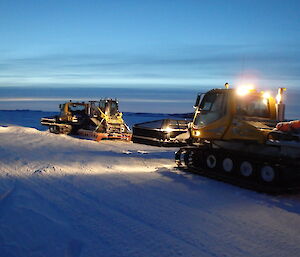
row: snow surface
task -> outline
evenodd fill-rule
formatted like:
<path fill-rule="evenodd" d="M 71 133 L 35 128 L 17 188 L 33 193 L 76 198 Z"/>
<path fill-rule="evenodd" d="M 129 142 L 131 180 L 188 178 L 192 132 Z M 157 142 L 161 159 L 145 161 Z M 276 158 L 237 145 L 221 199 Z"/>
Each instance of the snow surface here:
<path fill-rule="evenodd" d="M 299 256 L 300 248 L 300 194 L 274 196 L 256 193 L 196 175 L 183 172 L 174 168 L 173 154 L 176 148 L 163 148 L 116 141 L 103 141 L 99 143 L 63 135 L 56 135 L 33 128 L 12 125 L 0 127 L 0 257 L 45 257 L 64 256 L 73 257 L 114 256 L 118 257 L 185 256 Z M 16 118 L 9 124 L 27 123 Z"/>

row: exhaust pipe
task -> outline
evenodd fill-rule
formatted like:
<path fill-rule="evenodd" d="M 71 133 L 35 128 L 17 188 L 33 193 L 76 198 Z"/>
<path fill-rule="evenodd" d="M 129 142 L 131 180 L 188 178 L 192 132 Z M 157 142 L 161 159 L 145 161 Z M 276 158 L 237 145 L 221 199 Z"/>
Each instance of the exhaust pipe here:
<path fill-rule="evenodd" d="M 279 88 L 278 91 L 276 98 L 276 117 L 278 121 L 284 121 L 285 119 L 285 104 L 283 102 L 283 92 L 286 91 L 286 88 Z"/>

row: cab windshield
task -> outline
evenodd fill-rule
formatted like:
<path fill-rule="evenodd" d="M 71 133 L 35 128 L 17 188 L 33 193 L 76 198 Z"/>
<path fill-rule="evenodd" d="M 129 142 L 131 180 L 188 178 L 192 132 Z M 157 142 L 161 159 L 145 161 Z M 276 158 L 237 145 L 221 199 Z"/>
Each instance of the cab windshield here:
<path fill-rule="evenodd" d="M 82 104 L 70 104 L 69 107 L 69 113 L 70 111 L 72 115 L 81 116 L 83 116 L 85 113 L 86 106 Z"/>
<path fill-rule="evenodd" d="M 99 107 L 103 113 L 104 112 L 106 115 L 110 115 L 112 116 L 117 114 L 118 110 L 118 105 L 116 101 L 104 100 L 103 100 L 99 102 Z"/>
<path fill-rule="evenodd" d="M 118 108 L 117 103 L 112 101 L 111 103 L 110 112 L 111 115 L 116 115 L 116 114 L 118 110 Z"/>
<path fill-rule="evenodd" d="M 198 113 L 197 114 L 194 120 L 194 125 L 198 127 L 202 127 L 207 125 L 219 119 L 224 116 L 226 108 L 225 107 L 225 99 L 226 95 L 223 93 L 217 93 L 213 92 L 215 93 L 207 93 L 203 98 L 200 104 Z"/>
<path fill-rule="evenodd" d="M 79 105 L 73 104 L 75 105 L 69 105 L 69 111 L 72 112 L 80 112 L 85 110 L 85 105 Z"/>

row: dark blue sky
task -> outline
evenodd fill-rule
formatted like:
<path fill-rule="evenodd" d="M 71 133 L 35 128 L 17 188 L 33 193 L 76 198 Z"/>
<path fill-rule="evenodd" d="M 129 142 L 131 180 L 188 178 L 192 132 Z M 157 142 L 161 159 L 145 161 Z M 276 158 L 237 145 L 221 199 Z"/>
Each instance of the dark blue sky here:
<path fill-rule="evenodd" d="M 109 1 L 93 0 L 51 0 L 47 1 L 35 0 L 0 0 L 0 86 L 76 86 L 153 87 L 181 87 L 197 88 L 203 85 L 221 86 L 227 81 L 232 84 L 253 83 L 261 87 L 297 87 L 300 83 L 300 0 L 225 0 L 221 1 L 211 0 L 159 0 L 146 1 L 113 0 Z"/>

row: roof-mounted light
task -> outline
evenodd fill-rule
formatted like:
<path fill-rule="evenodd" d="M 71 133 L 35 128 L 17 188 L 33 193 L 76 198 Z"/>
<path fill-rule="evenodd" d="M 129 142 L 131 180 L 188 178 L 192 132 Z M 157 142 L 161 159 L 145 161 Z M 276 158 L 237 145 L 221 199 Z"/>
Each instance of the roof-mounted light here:
<path fill-rule="evenodd" d="M 252 85 L 243 85 L 245 86 L 241 86 L 236 89 L 236 93 L 241 96 L 247 95 L 248 94 L 252 91 L 254 90 L 254 86 Z"/>
<path fill-rule="evenodd" d="M 269 99 L 271 96 L 270 92 L 263 92 L 262 95 L 264 99 Z"/>
<path fill-rule="evenodd" d="M 263 92 L 261 92 L 262 94 L 263 102 L 266 106 L 267 105 L 270 98 L 271 98 L 271 94 L 268 92 L 261 91 Z"/>

